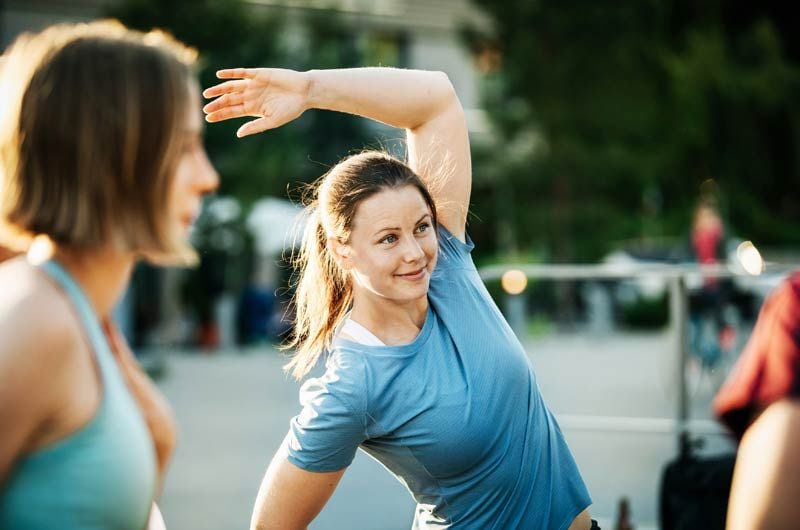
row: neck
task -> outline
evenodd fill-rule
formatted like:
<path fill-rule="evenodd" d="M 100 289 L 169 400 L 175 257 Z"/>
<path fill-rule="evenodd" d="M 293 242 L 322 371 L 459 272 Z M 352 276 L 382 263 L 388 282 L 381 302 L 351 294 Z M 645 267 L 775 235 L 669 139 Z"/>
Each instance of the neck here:
<path fill-rule="evenodd" d="M 427 295 L 416 300 L 401 302 L 397 302 L 376 296 L 372 293 L 356 288 L 350 318 L 362 325 L 388 345 L 408 343 L 415 338 L 424 325 L 428 307 Z"/>
<path fill-rule="evenodd" d="M 105 318 L 109 316 L 123 294 L 128 283 L 135 260 L 132 254 L 105 250 L 78 250 L 58 248 L 53 257 L 69 272 L 82 288 L 100 318 Z"/>

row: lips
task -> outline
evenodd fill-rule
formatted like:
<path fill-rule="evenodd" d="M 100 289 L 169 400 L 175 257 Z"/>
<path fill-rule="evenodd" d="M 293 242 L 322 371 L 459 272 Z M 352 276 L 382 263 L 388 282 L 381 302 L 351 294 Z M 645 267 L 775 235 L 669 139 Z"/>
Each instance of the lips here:
<path fill-rule="evenodd" d="M 423 277 L 426 270 L 424 267 L 405 274 L 398 274 L 397 276 L 401 278 L 413 280 L 419 279 Z"/>

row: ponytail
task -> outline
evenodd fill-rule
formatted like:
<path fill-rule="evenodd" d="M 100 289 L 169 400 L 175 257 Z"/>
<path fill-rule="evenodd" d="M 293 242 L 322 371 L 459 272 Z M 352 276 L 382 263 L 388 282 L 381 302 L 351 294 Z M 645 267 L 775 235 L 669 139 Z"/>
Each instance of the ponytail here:
<path fill-rule="evenodd" d="M 291 361 L 284 367 L 295 379 L 300 380 L 314 367 L 323 351 L 330 348 L 335 330 L 344 319 L 352 300 L 352 291 L 348 279 L 333 260 L 327 248 L 327 234 L 320 218 L 318 202 L 307 206 L 309 214 L 299 254 L 293 257 L 292 264 L 299 272 L 294 300 L 295 312 L 294 332 L 285 349 L 295 348 L 295 354 Z"/>

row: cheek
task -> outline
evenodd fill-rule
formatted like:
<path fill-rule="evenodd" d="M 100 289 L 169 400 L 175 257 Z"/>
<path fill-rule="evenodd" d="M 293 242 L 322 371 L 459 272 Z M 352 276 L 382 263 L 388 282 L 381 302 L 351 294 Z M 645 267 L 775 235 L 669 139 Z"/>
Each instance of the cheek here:
<path fill-rule="evenodd" d="M 180 206 L 190 200 L 192 191 L 191 178 L 191 164 L 186 162 L 184 157 L 179 163 L 172 178 L 170 185 L 170 204 L 173 209 L 180 209 Z"/>
<path fill-rule="evenodd" d="M 426 244 L 424 250 L 428 259 L 429 263 L 435 264 L 438 256 L 438 239 L 435 237 L 431 237 L 426 240 Z"/>

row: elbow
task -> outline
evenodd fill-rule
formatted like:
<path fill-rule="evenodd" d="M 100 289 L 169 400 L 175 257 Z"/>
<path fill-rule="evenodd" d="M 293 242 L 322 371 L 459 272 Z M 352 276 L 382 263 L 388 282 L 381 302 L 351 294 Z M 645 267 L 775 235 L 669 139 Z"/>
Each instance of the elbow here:
<path fill-rule="evenodd" d="M 449 77 L 444 71 L 436 71 L 431 73 L 436 77 L 436 81 L 435 85 L 437 90 L 435 97 L 437 101 L 441 102 L 441 106 L 448 106 L 454 102 L 458 101 L 456 90 Z"/>
<path fill-rule="evenodd" d="M 441 71 L 425 71 L 425 77 L 420 79 L 426 88 L 419 94 L 419 98 L 424 98 L 423 112 L 415 116 L 415 123 L 406 125 L 407 129 L 414 131 L 418 130 L 446 115 L 463 115 L 463 111 L 455 89 L 447 74 Z"/>

